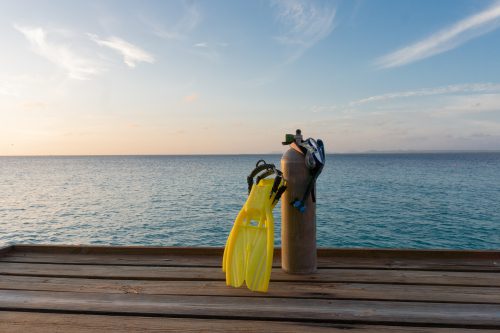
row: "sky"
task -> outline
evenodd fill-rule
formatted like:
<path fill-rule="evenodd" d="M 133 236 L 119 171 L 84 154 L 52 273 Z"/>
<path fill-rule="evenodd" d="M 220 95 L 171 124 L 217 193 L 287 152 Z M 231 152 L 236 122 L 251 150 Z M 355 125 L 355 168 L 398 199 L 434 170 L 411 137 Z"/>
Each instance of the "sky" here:
<path fill-rule="evenodd" d="M 255 154 L 281 152 L 285 134 L 301 128 L 305 137 L 322 138 L 328 152 L 343 153 L 374 151 L 415 150 L 500 150 L 500 2 L 489 0 L 452 0 L 430 1 L 396 0 L 303 1 L 299 0 L 212 1 L 92 1 L 0 0 L 0 155 L 103 155 L 126 154 Z"/>

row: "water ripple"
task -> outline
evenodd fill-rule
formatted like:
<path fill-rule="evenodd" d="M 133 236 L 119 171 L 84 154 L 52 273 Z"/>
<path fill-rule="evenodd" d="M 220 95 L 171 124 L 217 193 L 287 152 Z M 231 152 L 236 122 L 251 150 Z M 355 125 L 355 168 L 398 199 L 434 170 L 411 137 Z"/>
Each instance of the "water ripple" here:
<path fill-rule="evenodd" d="M 19 243 L 51 243 L 117 245 L 207 246 L 222 246 L 230 230 L 233 220 L 246 199 L 246 176 L 257 160 L 263 156 L 172 156 L 132 157 L 0 157 L 0 245 Z M 500 154 L 381 154 L 377 155 L 329 155 L 326 166 L 318 184 L 317 225 L 319 245 L 333 247 L 446 248 L 500 249 Z M 276 224 L 276 245 L 280 244 L 280 203 L 275 210 Z M 279 155 L 264 156 L 267 161 L 279 165 Z"/>

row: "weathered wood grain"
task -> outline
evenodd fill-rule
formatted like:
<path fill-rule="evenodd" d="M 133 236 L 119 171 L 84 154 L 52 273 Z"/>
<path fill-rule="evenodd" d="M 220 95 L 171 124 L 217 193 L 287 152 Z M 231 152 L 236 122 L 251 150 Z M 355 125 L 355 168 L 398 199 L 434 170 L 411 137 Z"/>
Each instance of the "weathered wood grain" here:
<path fill-rule="evenodd" d="M 118 279 L 145 280 L 159 280 L 163 281 L 176 280 L 185 280 L 208 281 L 224 280 L 225 276 L 220 268 L 202 267 L 152 267 L 122 266 L 41 264 L 2 262 L 0 266 L 0 274 L 8 275 L 56 277 L 68 277 Z M 297 281 L 314 283 L 321 282 L 351 282 L 374 283 L 417 284 L 500 287 L 499 273 L 481 272 L 453 272 L 431 271 L 381 270 L 365 269 L 361 270 L 351 269 L 320 269 L 317 274 L 307 275 L 291 275 L 283 272 L 279 269 L 273 269 L 271 281 Z"/>
<path fill-rule="evenodd" d="M 70 311 L 88 313 L 143 315 L 147 316 L 156 315 L 175 317 L 183 317 L 225 319 L 243 319 L 276 320 L 299 321 L 340 323 L 345 322 L 353 323 L 408 324 L 426 324 L 489 328 L 500 328 L 500 304 L 461 304 L 372 301 L 332 300 L 277 298 L 241 297 L 187 296 L 86 293 L 0 290 L 0 309 L 11 311 L 20 309 L 42 311 Z"/>
<path fill-rule="evenodd" d="M 13 251 L 7 255 L 0 257 L 0 262 L 50 263 L 59 264 L 79 264 L 145 266 L 183 266 L 216 267 L 221 267 L 221 255 L 196 255 L 168 254 L 158 255 L 88 254 L 55 253 L 45 252 Z M 464 271 L 493 271 L 500 272 L 500 260 L 486 259 L 447 259 L 439 258 L 417 259 L 378 258 L 334 257 L 319 256 L 318 261 L 318 268 L 327 268 L 388 269 L 423 270 Z M 275 255 L 273 267 L 280 267 L 280 257 Z"/>
<path fill-rule="evenodd" d="M 274 269 L 268 294 L 253 293 L 244 288 L 226 288 L 221 268 L 222 248 L 193 248 L 18 245 L 0 249 L 0 332 L 129 332 L 168 332 L 172 331 L 241 332 L 303 332 L 338 332 L 347 330 L 351 332 L 457 332 L 500 331 L 500 251 L 318 249 L 319 273 L 311 275 L 288 275 L 278 268 Z M 279 267 L 279 248 L 275 252 L 275 267 Z"/>
<path fill-rule="evenodd" d="M 123 316 L 85 315 L 43 313 L 16 312 L 0 312 L 0 333 L 17 333 L 21 332 L 40 333 L 94 333 L 98 332 L 115 333 L 180 332 L 204 332 L 211 333 L 234 332 L 263 333 L 261 332 L 292 333 L 300 332 L 319 333 L 329 332 L 334 333 L 348 332 L 353 333 L 394 333 L 398 332 L 405 333 L 492 333 L 492 330 L 454 328 L 417 327 L 366 325 L 315 323 L 306 323 L 271 321 L 206 319 Z"/>
<path fill-rule="evenodd" d="M 500 288 L 440 286 L 404 285 L 382 284 L 338 283 L 272 282 L 268 293 L 254 293 L 245 288 L 228 288 L 223 281 L 160 281 L 116 280 L 72 278 L 55 278 L 0 275 L 0 289 L 15 290 L 50 291 L 135 294 L 228 296 L 249 297 L 281 297 L 319 299 L 357 299 L 403 301 L 438 302 L 471 303 L 481 303 L 500 304 Z"/>
<path fill-rule="evenodd" d="M 169 247 L 147 246 L 110 246 L 88 245 L 44 245 L 22 244 L 17 244 L 13 246 L 13 250 L 17 252 L 28 252 L 70 254 L 96 254 L 101 255 L 108 254 L 131 255 L 164 255 L 181 254 L 186 256 L 199 255 L 208 255 L 223 256 L 223 248 L 217 247 Z"/>
<path fill-rule="evenodd" d="M 496 250 L 455 250 L 441 249 L 433 250 L 411 249 L 400 249 L 334 248 L 318 248 L 318 257 L 338 257 L 372 258 L 415 259 L 430 259 L 435 258 L 476 260 L 481 259 L 496 260 L 500 260 L 500 251 Z M 31 252 L 89 254 L 151 255 L 173 254 L 192 255 L 212 255 L 221 256 L 223 253 L 223 248 L 219 247 L 164 247 L 142 246 L 105 246 L 83 245 L 31 245 L 19 244 L 12 247 L 17 252 L 26 251 Z M 280 248 L 275 248 L 275 256 L 280 256 Z"/>

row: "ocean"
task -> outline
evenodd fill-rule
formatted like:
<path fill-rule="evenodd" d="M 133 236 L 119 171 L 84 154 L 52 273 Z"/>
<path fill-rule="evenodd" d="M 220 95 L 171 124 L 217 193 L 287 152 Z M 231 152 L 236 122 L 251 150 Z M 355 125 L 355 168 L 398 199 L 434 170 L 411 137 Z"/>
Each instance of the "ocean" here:
<path fill-rule="evenodd" d="M 260 158 L 279 166 L 281 155 L 226 155 L 222 156 L 124 156 L 40 157 L 0 157 L 0 246 L 19 243 L 181 246 L 223 246 L 237 214 L 246 199 L 247 191 L 246 177 Z M 317 244 L 322 247 L 479 249 L 500 249 L 500 153 L 399 153 L 395 154 L 330 154 L 317 185 Z M 276 245 L 280 245 L 280 205 L 274 209 Z"/>

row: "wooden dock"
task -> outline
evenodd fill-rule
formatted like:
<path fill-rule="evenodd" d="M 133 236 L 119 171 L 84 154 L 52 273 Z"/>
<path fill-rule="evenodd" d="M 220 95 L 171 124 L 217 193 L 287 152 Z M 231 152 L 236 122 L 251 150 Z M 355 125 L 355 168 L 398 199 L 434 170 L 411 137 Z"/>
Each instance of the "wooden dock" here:
<path fill-rule="evenodd" d="M 401 250 L 322 249 L 318 251 L 318 273 L 313 275 L 287 275 L 279 267 L 279 250 L 276 255 L 269 292 L 265 294 L 227 287 L 221 270 L 222 248 L 180 248 L 17 245 L 0 249 L 0 332 L 93 332 L 275 332 L 429 332 L 487 332 L 500 331 L 500 251 L 425 251 Z"/>

